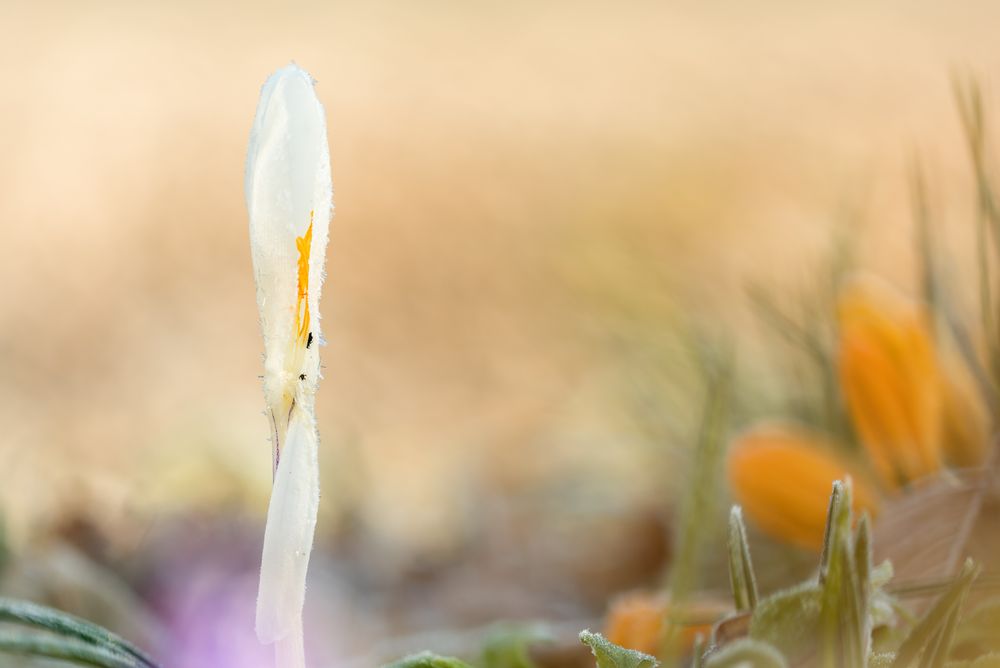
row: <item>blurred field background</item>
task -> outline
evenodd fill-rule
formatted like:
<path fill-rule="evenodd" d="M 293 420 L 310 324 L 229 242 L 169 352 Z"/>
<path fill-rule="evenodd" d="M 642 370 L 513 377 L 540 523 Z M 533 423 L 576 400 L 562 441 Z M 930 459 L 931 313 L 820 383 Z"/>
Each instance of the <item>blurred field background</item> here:
<path fill-rule="evenodd" d="M 0 501 L 12 563 L 3 581 L 7 591 L 68 606 L 135 636 L 159 625 L 194 648 L 177 665 L 222 665 L 203 658 L 250 638 L 256 564 L 270 482 L 268 433 L 259 381 L 261 358 L 242 189 L 246 142 L 260 86 L 267 74 L 292 59 L 313 73 L 328 113 L 336 208 L 327 263 L 325 377 L 318 398 L 324 495 L 308 614 L 323 631 L 314 651 L 326 657 L 362 656 L 387 637 L 522 616 L 577 620 L 597 617 L 613 592 L 655 580 L 670 550 L 664 541 L 700 400 L 685 349 L 685 333 L 708 327 L 750 342 L 760 333 L 744 306 L 747 280 L 798 289 L 826 254 L 838 225 L 856 235 L 861 261 L 904 286 L 913 280 L 907 166 L 916 149 L 924 156 L 955 255 L 965 253 L 972 186 L 948 77 L 954 68 L 981 73 L 989 95 L 1000 61 L 995 31 L 1000 11 L 993 3 L 851 2 L 822 7 L 797 3 L 429 2 L 250 3 L 2 2 L 0 10 L 0 354 Z M 766 360 L 748 361 L 766 385 Z"/>

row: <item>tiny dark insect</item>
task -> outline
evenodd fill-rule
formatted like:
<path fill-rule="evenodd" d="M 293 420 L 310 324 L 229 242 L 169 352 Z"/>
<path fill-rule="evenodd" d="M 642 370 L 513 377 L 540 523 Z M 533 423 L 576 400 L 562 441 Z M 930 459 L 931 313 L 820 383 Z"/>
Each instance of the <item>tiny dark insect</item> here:
<path fill-rule="evenodd" d="M 306 378 L 306 373 L 305 375 L 304 373 L 299 375 L 299 379 L 304 381 Z"/>
<path fill-rule="evenodd" d="M 313 334 L 314 333 L 310 332 L 308 334 L 306 348 L 308 349 L 311 345 L 313 341 Z"/>

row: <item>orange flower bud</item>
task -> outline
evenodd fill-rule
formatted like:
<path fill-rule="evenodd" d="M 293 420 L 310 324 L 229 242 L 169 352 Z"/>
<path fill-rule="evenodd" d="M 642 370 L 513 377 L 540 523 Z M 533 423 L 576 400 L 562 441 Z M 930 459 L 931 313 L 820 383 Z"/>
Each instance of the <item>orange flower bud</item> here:
<path fill-rule="evenodd" d="M 667 622 L 671 615 L 676 614 L 683 619 L 696 620 L 700 623 L 683 623 L 678 626 L 680 649 L 686 653 L 692 649 L 696 637 L 700 632 L 707 640 L 711 634 L 712 622 L 707 620 L 719 619 L 731 610 L 730 606 L 711 600 L 695 601 L 685 606 L 682 611 L 672 610 L 666 593 L 634 592 L 619 598 L 613 602 L 609 611 L 604 634 L 607 639 L 620 646 L 655 656 L 659 654 L 666 636 Z"/>
<path fill-rule="evenodd" d="M 918 303 L 907 299 L 887 285 L 872 279 L 852 281 L 841 293 L 838 303 L 838 316 L 840 333 L 838 362 L 842 390 L 856 431 L 884 484 L 890 488 L 895 488 L 937 471 L 941 465 L 941 421 L 942 407 L 941 386 L 927 312 Z"/>
<path fill-rule="evenodd" d="M 727 456 L 727 475 L 731 491 L 751 522 L 773 538 L 808 549 L 819 551 L 823 542 L 828 504 L 833 482 L 849 476 L 853 479 L 855 513 L 865 509 L 872 513 L 877 509 L 877 496 L 848 462 L 837 455 L 822 438 L 795 427 L 777 425 L 762 425 L 742 434 L 730 446 Z"/>

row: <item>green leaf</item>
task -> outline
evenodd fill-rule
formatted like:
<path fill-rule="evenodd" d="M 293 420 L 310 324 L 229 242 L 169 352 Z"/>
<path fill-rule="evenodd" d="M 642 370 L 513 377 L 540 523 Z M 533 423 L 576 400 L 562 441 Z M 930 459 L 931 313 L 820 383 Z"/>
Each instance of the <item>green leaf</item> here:
<path fill-rule="evenodd" d="M 408 656 L 384 667 L 385 668 L 472 668 L 468 664 L 458 659 L 451 657 L 442 657 L 426 651 L 420 653 Z"/>
<path fill-rule="evenodd" d="M 753 609 L 757 605 L 758 595 L 756 579 L 752 564 L 745 526 L 742 516 L 742 509 L 738 506 L 734 506 L 730 513 L 728 546 L 729 552 L 729 569 L 731 586 L 736 610 L 739 612 Z"/>
<path fill-rule="evenodd" d="M 725 646 L 720 650 L 709 655 L 705 662 L 705 668 L 785 668 L 787 663 L 782 655 L 774 646 L 761 641 L 749 639 L 742 639 Z"/>
<path fill-rule="evenodd" d="M 863 660 L 870 652 L 871 638 L 871 632 L 873 624 L 873 598 L 875 591 L 875 586 L 872 581 L 873 568 L 872 549 L 872 538 L 869 519 L 867 513 L 863 513 L 858 523 L 854 544 L 853 564 L 856 578 L 856 600 L 858 620 L 858 632 L 861 644 L 859 659 Z"/>
<path fill-rule="evenodd" d="M 847 541 L 834 541 L 830 563 L 821 598 L 821 625 L 822 629 L 821 644 L 824 665 L 831 668 L 842 665 L 863 666 L 867 642 L 862 636 L 867 610 L 863 609 L 858 594 L 859 588 L 850 546 Z"/>
<path fill-rule="evenodd" d="M 29 602 L 6 598 L 0 598 L 0 622 L 7 622 L 40 628 L 58 635 L 76 639 L 114 653 L 120 653 L 132 658 L 134 664 L 154 668 L 158 665 L 142 651 L 121 637 L 91 622 L 63 612 Z"/>
<path fill-rule="evenodd" d="M 660 664 L 654 657 L 634 650 L 626 649 L 612 643 L 599 634 L 585 630 L 580 633 L 579 637 L 582 643 L 589 646 L 597 660 L 597 668 L 656 668 Z"/>
<path fill-rule="evenodd" d="M 529 649 L 531 645 L 541 642 L 547 642 L 552 640 L 552 635 L 542 625 L 503 625 L 496 628 L 489 634 L 484 642 L 482 652 L 482 660 L 483 668 L 537 668 L 530 656 Z"/>
<path fill-rule="evenodd" d="M 793 664 L 797 664 L 815 651 L 816 643 L 820 628 L 820 617 L 822 606 L 822 589 L 814 583 L 806 582 L 795 587 L 780 591 L 760 601 L 751 619 L 749 637 L 774 645 Z"/>
<path fill-rule="evenodd" d="M 839 541 L 849 540 L 852 488 L 843 481 L 838 480 L 833 483 L 828 510 L 823 545 L 820 559 L 819 580 L 821 585 L 825 579 L 830 566 L 834 544 Z"/>
<path fill-rule="evenodd" d="M 102 668 L 135 668 L 140 665 L 134 658 L 106 649 L 74 640 L 44 636 L 39 634 L 0 633 L 0 652 L 17 655 L 59 660 L 78 665 Z"/>
<path fill-rule="evenodd" d="M 980 569 L 970 560 L 966 560 L 961 572 L 954 582 L 917 624 L 900 646 L 893 664 L 894 668 L 908 668 L 922 653 L 926 653 L 925 662 L 932 661 L 931 665 L 943 665 L 951 646 L 958 614 L 967 593 Z"/>

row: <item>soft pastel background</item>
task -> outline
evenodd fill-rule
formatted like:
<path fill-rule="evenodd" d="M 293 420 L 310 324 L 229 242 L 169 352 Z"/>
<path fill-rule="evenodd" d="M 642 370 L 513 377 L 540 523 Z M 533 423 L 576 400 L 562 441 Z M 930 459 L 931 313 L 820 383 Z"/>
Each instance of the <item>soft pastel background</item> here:
<path fill-rule="evenodd" d="M 683 332 L 708 327 L 749 339 L 759 333 L 741 305 L 749 278 L 797 289 L 829 248 L 837 222 L 857 232 L 863 262 L 878 258 L 882 273 L 905 284 L 912 264 L 906 169 L 916 149 L 924 155 L 953 245 L 960 252 L 970 184 L 949 79 L 952 70 L 979 72 L 989 89 L 1000 64 L 999 7 L 988 2 L 849 2 L 823 6 L 789 2 L 394 2 L 280 3 L 0 2 L 0 496 L 11 558 L 5 590 L 72 608 L 139 638 L 162 637 L 177 665 L 253 665 L 252 616 L 256 564 L 270 480 L 268 434 L 259 382 L 261 360 L 242 191 L 245 145 L 260 85 L 270 72 L 292 59 L 310 71 L 328 111 L 336 200 L 325 293 L 325 378 L 318 399 L 325 493 L 308 611 L 316 656 L 364 659 L 392 637 L 524 616 L 587 621 L 618 590 L 657 580 L 700 395 L 677 389 L 692 375 Z"/>

